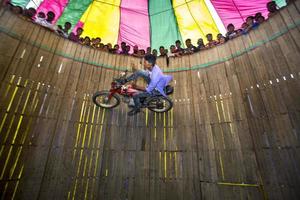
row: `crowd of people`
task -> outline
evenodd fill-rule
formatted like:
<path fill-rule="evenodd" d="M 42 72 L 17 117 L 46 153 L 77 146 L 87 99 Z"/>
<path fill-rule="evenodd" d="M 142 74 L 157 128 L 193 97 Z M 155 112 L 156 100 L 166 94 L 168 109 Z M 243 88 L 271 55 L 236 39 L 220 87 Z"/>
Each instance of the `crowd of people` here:
<path fill-rule="evenodd" d="M 27 19 L 32 21 L 53 31 L 63 37 L 80 44 L 103 51 L 111 53 L 116 54 L 130 55 L 136 57 L 143 57 L 147 55 L 151 54 L 158 57 L 178 57 L 183 55 L 187 55 L 217 46 L 225 43 L 229 40 L 248 33 L 252 30 L 257 28 L 259 25 L 265 21 L 265 17 L 259 12 L 252 16 L 248 16 L 240 28 L 236 29 L 236 27 L 232 24 L 227 24 L 227 32 L 225 36 L 219 33 L 214 40 L 214 36 L 210 33 L 206 35 L 207 43 L 205 44 L 203 39 L 199 38 L 196 45 L 192 45 L 191 39 L 185 39 L 185 48 L 183 48 L 180 40 L 177 40 L 174 45 L 170 45 L 169 49 L 164 47 L 165 46 L 160 46 L 158 50 L 156 49 L 152 49 L 149 46 L 146 50 L 140 49 L 137 45 L 133 46 L 133 50 L 131 53 L 131 46 L 121 41 L 121 45 L 115 44 L 114 46 L 110 43 L 106 44 L 102 43 L 100 36 L 96 38 L 91 38 L 87 36 L 82 37 L 83 32 L 84 32 L 83 28 L 77 28 L 75 33 L 71 31 L 72 25 L 70 22 L 67 22 L 63 25 L 55 25 L 53 22 L 55 18 L 55 13 L 51 11 L 46 13 L 38 12 L 33 8 L 26 9 L 24 10 L 20 7 L 11 5 L 8 1 L 8 5 L 12 11 L 23 16 Z M 275 15 L 278 11 L 278 7 L 275 1 L 269 1 L 266 6 L 269 12 L 268 17 Z"/>

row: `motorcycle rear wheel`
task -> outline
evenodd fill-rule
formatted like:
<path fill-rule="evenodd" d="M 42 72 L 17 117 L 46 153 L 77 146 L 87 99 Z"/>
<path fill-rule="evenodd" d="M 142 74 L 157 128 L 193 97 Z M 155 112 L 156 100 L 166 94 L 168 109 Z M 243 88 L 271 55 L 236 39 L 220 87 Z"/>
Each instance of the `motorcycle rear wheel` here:
<path fill-rule="evenodd" d="M 168 97 L 160 96 L 156 96 L 148 99 L 146 103 L 148 109 L 152 111 L 157 113 L 161 113 L 168 112 L 173 106 L 173 102 Z"/>

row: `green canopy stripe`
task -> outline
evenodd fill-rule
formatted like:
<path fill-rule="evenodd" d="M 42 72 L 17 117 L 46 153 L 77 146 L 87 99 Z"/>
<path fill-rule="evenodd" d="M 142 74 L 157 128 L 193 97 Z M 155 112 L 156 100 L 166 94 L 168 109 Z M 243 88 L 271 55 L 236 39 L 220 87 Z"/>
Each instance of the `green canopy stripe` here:
<path fill-rule="evenodd" d="M 72 25 L 72 27 L 75 27 L 77 23 L 88 8 L 89 5 L 91 4 L 92 0 L 70 0 L 68 4 L 63 13 L 59 19 L 57 23 L 59 25 L 64 25 L 66 21 L 67 22 L 70 22 Z"/>
<path fill-rule="evenodd" d="M 182 41 L 181 35 L 178 28 L 176 19 L 174 13 L 171 1 L 169 0 L 152 0 L 150 1 L 149 2 L 149 10 L 151 29 L 151 45 L 153 49 L 157 49 L 158 50 L 160 46 L 164 46 L 165 48 L 169 49 L 170 45 L 174 44 L 176 40 L 178 40 Z"/>

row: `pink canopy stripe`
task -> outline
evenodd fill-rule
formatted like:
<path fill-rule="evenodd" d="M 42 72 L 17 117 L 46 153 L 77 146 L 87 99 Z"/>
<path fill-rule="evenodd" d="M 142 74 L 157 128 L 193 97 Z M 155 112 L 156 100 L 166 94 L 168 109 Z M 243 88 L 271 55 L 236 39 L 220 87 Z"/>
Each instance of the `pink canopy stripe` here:
<path fill-rule="evenodd" d="M 251 15 L 255 15 L 255 13 L 260 12 L 266 17 L 268 12 L 266 6 L 266 4 L 271 0 L 257 0 L 253 1 L 237 0 L 211 0 L 212 3 L 214 7 L 221 19 L 225 26 L 226 26 L 231 23 L 235 25 L 237 29 L 238 27 L 239 29 L 243 22 L 245 22 L 246 18 Z"/>
<path fill-rule="evenodd" d="M 121 15 L 119 35 L 118 41 L 119 45 L 123 40 L 126 43 L 131 46 L 138 45 L 139 49 L 145 49 L 150 46 L 149 18 L 148 15 L 148 0 L 122 0 L 121 7 Z"/>
<path fill-rule="evenodd" d="M 47 14 L 47 12 L 51 11 L 55 13 L 55 17 L 54 22 L 55 24 L 56 22 L 63 12 L 68 2 L 68 0 L 44 0 L 40 5 L 37 10 L 37 14 L 39 12 L 45 12 L 43 13 Z"/>
<path fill-rule="evenodd" d="M 84 22 L 78 21 L 78 22 L 74 28 L 73 28 L 72 32 L 75 33 L 76 33 L 76 32 L 78 28 L 82 28 L 84 26 Z"/>

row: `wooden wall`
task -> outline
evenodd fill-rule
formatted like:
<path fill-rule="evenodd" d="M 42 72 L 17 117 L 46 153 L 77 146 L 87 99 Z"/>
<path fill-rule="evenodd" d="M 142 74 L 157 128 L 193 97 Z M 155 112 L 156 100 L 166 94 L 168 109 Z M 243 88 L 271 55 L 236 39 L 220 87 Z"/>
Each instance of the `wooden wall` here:
<path fill-rule="evenodd" d="M 253 199 L 300 199 L 300 169 L 300 81 L 300 29 L 299 0 L 249 34 L 238 38 L 221 46 L 192 55 L 179 58 L 170 58 L 168 66 L 165 59 L 159 59 L 158 64 L 166 71 L 174 76 L 175 93 L 172 97 L 175 108 L 165 114 L 157 114 L 147 111 L 133 117 L 127 117 L 128 108 L 124 105 L 110 111 L 95 107 L 91 100 L 91 96 L 95 91 L 109 88 L 112 78 L 133 62 L 140 66 L 140 60 L 124 56 L 117 56 L 90 49 L 61 38 L 41 27 L 26 21 L 2 8 L 0 13 L 0 198 L 5 199 L 96 199 L 115 200 L 123 199 L 146 200 Z"/>

